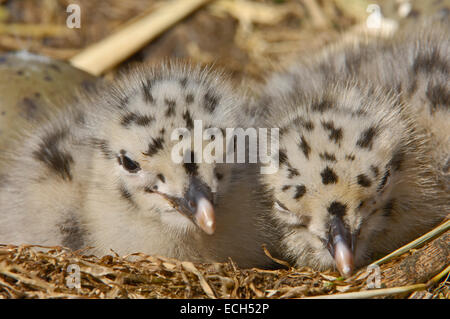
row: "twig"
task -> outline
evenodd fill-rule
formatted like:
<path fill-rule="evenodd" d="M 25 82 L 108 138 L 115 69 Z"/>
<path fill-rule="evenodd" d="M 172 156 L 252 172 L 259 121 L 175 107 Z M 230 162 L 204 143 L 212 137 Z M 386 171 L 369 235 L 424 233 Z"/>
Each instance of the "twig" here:
<path fill-rule="evenodd" d="M 181 264 L 184 269 L 195 274 L 198 278 L 201 286 L 205 293 L 209 298 L 216 299 L 216 297 L 213 291 L 206 280 L 202 274 L 195 266 L 192 262 L 182 262 Z"/>
<path fill-rule="evenodd" d="M 26 50 L 36 52 L 53 58 L 62 60 L 66 60 L 72 57 L 81 50 L 78 49 L 62 48 L 54 48 L 42 45 L 42 43 L 36 40 L 32 40 L 28 39 L 19 41 L 17 37 L 4 35 L 0 37 L 0 48 L 4 48 L 8 50 Z"/>
<path fill-rule="evenodd" d="M 309 287 L 307 285 L 303 285 L 303 286 L 294 287 L 287 289 L 287 290 L 284 294 L 280 296 L 280 299 L 286 299 L 295 297 L 299 295 L 304 294 L 308 291 Z"/>
<path fill-rule="evenodd" d="M 64 26 L 56 25 L 27 24 L 0 24 L 0 34 L 9 34 L 11 35 L 25 37 L 42 38 L 47 36 L 56 37 L 66 36 L 72 32 L 71 30 Z"/>
<path fill-rule="evenodd" d="M 415 285 L 411 285 L 402 287 L 398 287 L 390 288 L 369 290 L 365 291 L 345 293 L 340 294 L 324 295 L 311 297 L 301 298 L 304 299 L 363 299 L 376 297 L 390 295 L 395 295 L 405 293 L 410 293 L 415 291 L 422 290 L 427 288 L 427 284 L 417 284 Z"/>
<path fill-rule="evenodd" d="M 372 265 L 380 265 L 386 262 L 407 252 L 412 249 L 424 244 L 435 237 L 445 232 L 450 229 L 450 220 L 448 220 L 424 235 L 420 237 L 408 244 L 398 249 L 386 256 L 372 263 Z"/>
<path fill-rule="evenodd" d="M 376 289 L 364 291 L 327 295 L 322 295 L 308 298 L 321 299 L 352 299 L 369 298 L 390 295 L 394 295 L 406 293 L 411 293 L 415 291 L 424 290 L 430 288 L 438 283 L 446 276 L 450 273 L 450 265 L 446 265 L 444 270 L 443 270 L 429 280 L 424 283 L 419 283 L 400 286 L 380 289 Z M 430 232 L 407 245 L 403 247 L 411 247 L 414 242 L 420 244 L 424 243 L 426 239 L 432 238 L 437 235 L 440 234 L 442 229 L 446 230 L 448 227 L 448 220 Z M 407 252 L 410 249 L 405 249 L 403 253 Z M 443 237 L 440 237 L 435 240 L 436 241 Z M 417 281 L 421 281 L 419 278 Z M 384 258 L 378 262 L 383 260 Z"/>
<path fill-rule="evenodd" d="M 427 285 L 431 285 L 437 283 L 445 276 L 447 276 L 450 272 L 450 265 L 445 268 L 445 269 L 430 280 L 427 284 Z"/>
<path fill-rule="evenodd" d="M 437 283 L 445 276 L 450 272 L 450 265 L 441 272 L 426 283 L 417 284 L 399 287 L 388 288 L 382 289 L 376 289 L 364 291 L 347 293 L 327 295 L 311 297 L 301 298 L 304 299 L 359 299 L 370 298 L 389 295 L 394 295 L 406 293 L 412 293 L 412 292 L 426 289 L 432 286 Z"/>
<path fill-rule="evenodd" d="M 211 0 L 175 0 L 169 2 L 160 8 L 135 22 L 124 27 L 123 29 L 101 41 L 89 47 L 70 59 L 71 64 L 78 68 L 94 75 L 99 75 L 115 66 L 139 50 L 144 45 L 170 27 L 203 5 Z"/>
<path fill-rule="evenodd" d="M 272 260 L 277 263 L 286 267 L 289 269 L 291 268 L 290 264 L 287 262 L 283 260 L 273 257 L 269 251 L 268 250 L 266 246 L 267 245 L 262 245 L 263 250 L 266 255 L 267 256 Z"/>

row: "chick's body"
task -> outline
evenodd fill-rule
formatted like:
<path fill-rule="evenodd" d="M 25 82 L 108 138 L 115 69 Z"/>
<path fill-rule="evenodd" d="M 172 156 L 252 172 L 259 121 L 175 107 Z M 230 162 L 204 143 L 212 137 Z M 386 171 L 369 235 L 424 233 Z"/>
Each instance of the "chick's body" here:
<path fill-rule="evenodd" d="M 260 100 L 265 126 L 280 127 L 280 171 L 276 174 L 262 177 L 272 195 L 274 204 L 273 214 L 283 234 L 283 253 L 298 266 L 308 265 L 321 269 L 336 267 L 347 276 L 354 265 L 364 265 L 374 258 L 395 249 L 427 231 L 450 212 L 450 201 L 448 166 L 450 147 L 449 74 L 450 60 L 448 26 L 440 25 L 435 28 L 428 28 L 412 35 L 398 36 L 391 40 L 367 44 L 359 44 L 340 50 L 328 51 L 319 58 L 308 59 L 269 79 Z"/>
<path fill-rule="evenodd" d="M 45 125 L 30 132 L 24 142 L 6 157 L 7 173 L 0 182 L 0 243 L 61 245 L 76 249 L 93 246 L 91 252 L 101 255 L 113 250 L 120 254 L 140 252 L 202 262 L 225 261 L 230 256 L 241 266 L 266 266 L 270 264 L 260 245 L 272 243 L 270 227 L 265 221 L 263 203 L 254 202 L 258 192 L 253 187 L 255 176 L 244 164 L 240 165 L 187 161 L 196 159 L 199 153 L 191 141 L 188 148 L 176 153 L 184 159 L 182 163 L 175 163 L 172 151 L 181 136 L 193 135 L 195 120 L 202 120 L 203 128 L 218 128 L 219 133 L 228 128 L 238 127 L 237 112 L 245 101 L 237 97 L 230 85 L 218 74 L 204 69 L 174 63 L 155 68 L 136 69 L 111 86 L 98 88 L 98 92 L 80 98 L 80 103 L 69 107 Z"/>

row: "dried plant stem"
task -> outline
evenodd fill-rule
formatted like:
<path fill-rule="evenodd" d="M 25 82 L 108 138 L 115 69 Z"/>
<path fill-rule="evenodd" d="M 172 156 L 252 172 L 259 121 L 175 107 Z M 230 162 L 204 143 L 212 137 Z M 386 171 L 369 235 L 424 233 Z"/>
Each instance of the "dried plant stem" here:
<path fill-rule="evenodd" d="M 439 282 L 443 277 L 447 276 L 450 272 L 450 265 L 449 265 L 441 272 L 432 278 L 428 283 L 428 285 L 435 284 Z"/>
<path fill-rule="evenodd" d="M 78 68 L 94 75 L 99 75 L 115 66 L 139 50 L 144 45 L 170 27 L 203 5 L 211 0 L 175 0 L 167 3 L 158 9 L 135 22 L 125 27 L 116 33 L 82 51 L 70 60 L 71 64 Z"/>
<path fill-rule="evenodd" d="M 445 265 L 443 270 L 430 279 L 425 283 L 408 284 L 399 286 L 380 289 L 367 290 L 355 292 L 317 296 L 307 298 L 322 299 L 359 299 L 402 294 L 411 293 L 416 291 L 428 289 L 440 282 L 443 278 L 449 274 L 450 270 L 450 265 L 448 265 L 448 257 L 447 259 L 447 265 Z M 440 234 L 444 231 L 448 230 L 449 226 L 449 221 L 447 221 L 442 224 L 423 236 L 373 264 L 373 265 L 377 265 L 409 251 L 410 249 L 422 244 Z M 396 267 L 400 266 L 411 256 L 408 256 L 395 266 Z M 407 283 L 412 281 L 408 277 L 407 280 L 400 281 L 400 283 Z M 415 279 L 418 281 L 425 281 L 423 276 Z M 444 237 L 441 236 L 433 241 L 434 243 Z M 391 271 L 396 268 L 389 267 L 387 270 Z M 433 246 L 431 242 L 429 247 L 424 249 L 429 249 Z M 418 257 L 413 255 L 412 258 L 418 259 Z M 383 284 L 389 285 L 389 279 L 388 281 Z M 398 275 L 394 278 L 398 280 Z M 400 274 L 400 279 L 404 278 Z M 432 269 L 437 268 L 434 265 Z"/>
<path fill-rule="evenodd" d="M 57 25 L 52 25 L 30 24 L 0 24 L 0 34 L 7 34 L 17 36 L 25 37 L 42 38 L 47 36 L 51 36 L 56 37 L 66 35 L 72 31 L 65 26 Z"/>
<path fill-rule="evenodd" d="M 207 296 L 212 299 L 216 299 L 215 295 L 213 291 L 208 283 L 202 274 L 195 266 L 192 262 L 183 262 L 180 264 L 184 267 L 183 268 L 190 272 L 191 272 L 197 276 L 199 280 L 201 286 Z"/>
<path fill-rule="evenodd" d="M 49 57 L 56 59 L 64 60 L 68 59 L 72 57 L 80 51 L 78 49 L 62 48 L 55 48 L 43 45 L 41 42 L 34 39 L 24 39 L 13 36 L 5 35 L 0 36 L 0 48 L 2 48 L 13 51 L 18 50 L 27 50 L 40 53 Z"/>
<path fill-rule="evenodd" d="M 443 223 L 429 232 L 406 245 L 398 249 L 386 256 L 372 263 L 372 265 L 380 265 L 386 262 L 407 252 L 412 249 L 424 244 L 435 237 L 445 232 L 450 229 L 450 220 L 448 220 Z"/>
<path fill-rule="evenodd" d="M 363 299 L 376 297 L 390 295 L 394 295 L 406 293 L 410 293 L 416 291 L 425 289 L 428 286 L 425 284 L 417 284 L 415 285 L 411 285 L 407 286 L 390 288 L 369 290 L 365 291 L 347 293 L 327 295 L 311 297 L 301 298 L 304 299 Z"/>
<path fill-rule="evenodd" d="M 437 283 L 445 276 L 450 272 L 450 265 L 441 272 L 426 283 L 410 285 L 399 287 L 388 288 L 382 289 L 376 289 L 356 292 L 337 294 L 319 296 L 303 298 L 304 299 L 361 299 L 392 295 L 404 294 L 426 289 L 432 286 Z"/>

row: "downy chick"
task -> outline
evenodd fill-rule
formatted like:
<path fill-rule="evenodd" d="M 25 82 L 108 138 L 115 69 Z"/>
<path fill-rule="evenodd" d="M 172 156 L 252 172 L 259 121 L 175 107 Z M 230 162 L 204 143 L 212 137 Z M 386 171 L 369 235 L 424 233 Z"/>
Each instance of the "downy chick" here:
<path fill-rule="evenodd" d="M 328 51 L 321 58 L 308 59 L 269 79 L 259 100 L 264 126 L 280 128 L 279 154 L 280 168 L 277 174 L 261 176 L 273 201 L 273 216 L 282 234 L 283 254 L 297 266 L 310 266 L 318 269 L 337 268 L 345 276 L 349 276 L 355 267 L 369 263 L 372 259 L 395 249 L 421 235 L 442 220 L 450 211 L 448 160 L 450 151 L 449 72 L 449 39 L 437 28 L 421 32 L 414 36 L 400 36 L 390 41 L 364 45 L 358 44 L 340 51 Z"/>
<path fill-rule="evenodd" d="M 139 252 L 201 262 L 226 261 L 229 256 L 242 267 L 270 265 L 270 260 L 264 253 L 260 245 L 272 243 L 270 227 L 265 219 L 261 205 L 253 199 L 257 194 L 252 181 L 255 177 L 245 165 L 195 162 L 208 141 L 200 139 L 200 153 L 196 148 L 193 137 L 186 150 L 173 148 L 183 139 L 194 136 L 196 120 L 201 120 L 204 129 L 212 128 L 217 137 L 228 128 L 239 127 L 238 112 L 246 100 L 240 98 L 220 73 L 179 63 L 173 63 L 151 68 L 141 67 L 130 72 L 109 87 L 101 87 L 94 93 L 81 97 L 79 104 L 70 106 L 47 124 L 29 132 L 24 142 L 6 157 L 8 173 L 0 183 L 0 243 L 62 245 L 74 249 L 93 246 L 91 252 L 100 255 L 109 253 L 111 248 L 119 254 Z M 182 158 L 180 164 L 174 160 L 174 154 Z"/>

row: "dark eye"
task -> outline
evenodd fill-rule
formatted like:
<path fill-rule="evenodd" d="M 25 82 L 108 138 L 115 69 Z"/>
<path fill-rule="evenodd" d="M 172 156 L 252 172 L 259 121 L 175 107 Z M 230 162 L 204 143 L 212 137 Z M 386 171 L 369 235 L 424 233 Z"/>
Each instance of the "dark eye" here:
<path fill-rule="evenodd" d="M 378 193 L 379 192 L 383 190 L 387 184 L 389 180 L 390 176 L 391 175 L 390 170 L 387 170 L 383 176 L 380 183 L 377 188 Z"/>
<path fill-rule="evenodd" d="M 137 162 L 130 159 L 130 158 L 123 154 L 121 154 L 118 159 L 119 160 L 119 164 L 123 166 L 127 171 L 131 173 L 135 173 L 139 171 L 140 170 L 140 166 Z"/>
<path fill-rule="evenodd" d="M 363 207 L 365 203 L 364 201 L 360 201 L 360 202 L 357 208 L 359 209 Z"/>

